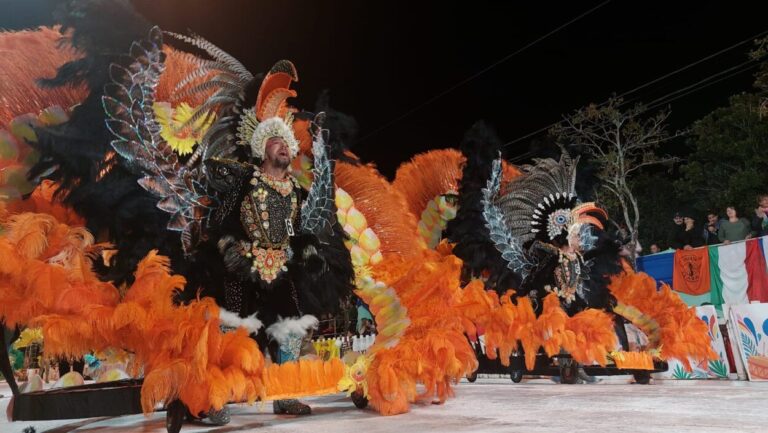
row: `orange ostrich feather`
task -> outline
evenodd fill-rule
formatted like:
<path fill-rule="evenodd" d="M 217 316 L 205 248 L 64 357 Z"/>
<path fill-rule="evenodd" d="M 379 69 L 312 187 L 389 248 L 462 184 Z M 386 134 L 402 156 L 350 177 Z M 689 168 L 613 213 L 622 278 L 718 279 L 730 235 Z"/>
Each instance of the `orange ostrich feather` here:
<path fill-rule="evenodd" d="M 462 174 L 462 169 L 466 159 L 458 150 L 451 148 L 447 149 L 440 149 L 418 154 L 409 161 L 402 164 L 397 171 L 392 186 L 404 196 L 408 204 L 408 208 L 415 216 L 420 216 L 429 202 L 439 195 L 446 194 L 451 191 L 458 192 Z M 520 170 L 513 165 L 503 162 L 503 181 L 508 182 L 521 174 Z"/>
<path fill-rule="evenodd" d="M 663 285 L 659 291 L 656 287 L 656 281 L 645 273 L 636 273 L 626 265 L 624 272 L 612 278 L 609 288 L 619 302 L 634 307 L 657 323 L 660 331 L 659 347 L 664 358 L 674 358 L 680 360 L 686 368 L 690 370 L 689 357 L 700 361 L 718 359 L 711 347 L 706 324 L 697 317 L 694 309 L 687 306 L 667 285 Z"/>
<path fill-rule="evenodd" d="M 47 88 L 42 88 L 36 83 L 37 79 L 55 76 L 57 68 L 67 62 L 81 57 L 72 49 L 59 43 L 62 36 L 58 28 L 41 27 L 35 30 L 0 33 L 0 68 L 4 77 L 0 80 L 0 125 L 5 125 L 13 118 L 24 113 L 37 113 L 50 106 L 55 105 L 66 108 L 81 102 L 87 94 L 86 86 Z"/>
<path fill-rule="evenodd" d="M 600 310 L 585 310 L 569 318 L 562 308 L 556 295 L 550 294 L 545 298 L 542 313 L 537 318 L 528 297 L 519 298 L 516 304 L 511 301 L 511 291 L 500 297 L 493 291 L 485 291 L 480 281 L 472 281 L 463 291 L 460 309 L 463 315 L 469 323 L 465 325 L 468 333 L 472 333 L 479 325 L 485 329 L 485 343 L 487 356 L 491 359 L 498 357 L 503 365 L 508 365 L 511 354 L 520 346 L 524 349 L 526 367 L 531 370 L 534 366 L 536 354 L 541 346 L 549 356 L 559 353 L 561 348 L 567 350 L 576 361 L 583 363 L 597 362 L 605 366 L 607 353 L 615 347 L 617 339 L 613 331 L 613 323 L 609 314 Z"/>
<path fill-rule="evenodd" d="M 374 268 L 375 279 L 383 281 L 397 292 L 401 302 L 408 310 L 408 316 L 411 322 L 396 346 L 376 351 L 367 374 L 369 397 L 372 406 L 385 416 L 406 412 L 410 403 L 418 399 L 436 399 L 440 402 L 453 395 L 451 386 L 477 367 L 475 355 L 464 334 L 463 320 L 457 309 L 461 293 L 459 279 L 462 262 L 454 256 L 441 252 L 421 248 L 419 257 L 414 260 L 395 255 L 387 256 L 385 260 Z M 416 383 L 424 384 L 424 392 L 417 394 Z"/>
<path fill-rule="evenodd" d="M 382 254 L 397 254 L 407 257 L 416 255 L 422 246 L 417 238 L 416 219 L 414 215 L 407 211 L 408 207 L 403 197 L 394 190 L 387 180 L 382 177 L 372 165 L 354 165 L 339 161 L 336 165 L 335 176 L 337 186 L 343 189 L 353 197 L 355 205 L 366 217 L 368 224 L 380 239 Z"/>
<path fill-rule="evenodd" d="M 145 375 L 141 399 L 143 411 L 149 414 L 159 404 L 181 399 L 193 414 L 199 414 L 233 401 L 254 402 L 258 398 L 314 395 L 331 392 L 344 373 L 344 365 L 338 360 L 329 362 L 307 361 L 266 368 L 263 356 L 254 340 L 241 328 L 225 334 L 220 331 L 219 310 L 212 298 L 198 299 L 186 305 L 176 305 L 173 301 L 174 295 L 185 286 L 184 277 L 169 274 L 169 259 L 152 251 L 138 264 L 134 281 L 122 299 L 113 284 L 99 281 L 91 269 L 88 254 L 93 247 L 93 237 L 81 227 L 71 227 L 59 222 L 51 215 L 24 213 L 9 217 L 0 240 L 0 315 L 9 325 L 26 324 L 42 327 L 47 356 L 79 357 L 90 351 L 118 347 L 133 353 L 135 365 L 143 367 Z"/>
<path fill-rule="evenodd" d="M 72 226 L 84 226 L 85 222 L 83 218 L 78 215 L 70 208 L 63 205 L 53 197 L 58 188 L 57 184 L 49 180 L 43 180 L 43 182 L 35 188 L 30 197 L 24 200 L 0 201 L 0 222 L 7 220 L 12 215 L 28 212 L 52 215 L 57 221 Z"/>
<path fill-rule="evenodd" d="M 465 159 L 457 149 L 441 149 L 419 154 L 413 157 L 410 161 L 403 164 L 398 168 L 392 186 L 405 197 L 410 211 L 415 215 L 421 215 L 429 202 L 439 195 L 445 194 L 451 191 L 458 192 L 459 184 L 461 177 L 461 167 Z"/>

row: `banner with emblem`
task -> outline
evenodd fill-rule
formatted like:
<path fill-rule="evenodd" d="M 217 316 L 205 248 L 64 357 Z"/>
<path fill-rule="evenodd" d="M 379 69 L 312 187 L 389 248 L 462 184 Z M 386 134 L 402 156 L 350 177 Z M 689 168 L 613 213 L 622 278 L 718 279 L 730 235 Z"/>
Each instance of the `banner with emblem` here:
<path fill-rule="evenodd" d="M 677 291 L 690 295 L 701 295 L 710 291 L 709 255 L 707 248 L 700 248 L 689 250 L 679 250 L 675 252 L 674 262 L 673 283 L 673 289 Z"/>

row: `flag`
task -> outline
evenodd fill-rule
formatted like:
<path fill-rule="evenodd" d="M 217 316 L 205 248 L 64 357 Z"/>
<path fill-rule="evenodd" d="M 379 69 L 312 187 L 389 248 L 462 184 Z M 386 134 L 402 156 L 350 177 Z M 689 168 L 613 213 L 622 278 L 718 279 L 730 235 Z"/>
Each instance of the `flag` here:
<path fill-rule="evenodd" d="M 710 292 L 710 283 L 709 254 L 707 248 L 697 248 L 689 250 L 676 250 L 674 259 L 673 290 L 690 295 L 702 295 Z"/>

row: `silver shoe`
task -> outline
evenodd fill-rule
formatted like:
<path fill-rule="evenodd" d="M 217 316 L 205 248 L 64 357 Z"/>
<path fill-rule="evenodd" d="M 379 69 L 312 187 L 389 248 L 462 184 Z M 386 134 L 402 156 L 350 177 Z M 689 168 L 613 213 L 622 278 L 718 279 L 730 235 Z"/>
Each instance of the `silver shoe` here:
<path fill-rule="evenodd" d="M 277 400 L 273 401 L 273 410 L 275 414 L 302 415 L 307 415 L 311 414 L 311 407 L 295 399 L 289 399 L 287 400 Z"/>
<path fill-rule="evenodd" d="M 207 418 L 211 424 L 221 426 L 229 424 L 231 420 L 230 411 L 225 405 L 221 410 L 216 410 L 212 409 L 208 411 Z"/>

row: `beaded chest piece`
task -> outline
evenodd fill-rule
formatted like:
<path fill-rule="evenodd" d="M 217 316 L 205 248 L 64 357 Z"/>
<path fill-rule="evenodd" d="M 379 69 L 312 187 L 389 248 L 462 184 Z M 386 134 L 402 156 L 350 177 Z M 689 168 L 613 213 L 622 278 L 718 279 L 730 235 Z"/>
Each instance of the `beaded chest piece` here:
<path fill-rule="evenodd" d="M 256 169 L 250 182 L 251 188 L 241 204 L 241 222 L 251 242 L 250 248 L 243 253 L 252 260 L 252 271 L 257 271 L 263 280 L 271 282 L 283 271 L 287 270 L 285 264 L 291 257 L 291 252 L 289 246 L 289 239 L 294 233 L 294 229 L 298 220 L 298 208 L 297 181 L 291 176 L 284 180 L 275 179 L 263 173 Z"/>

